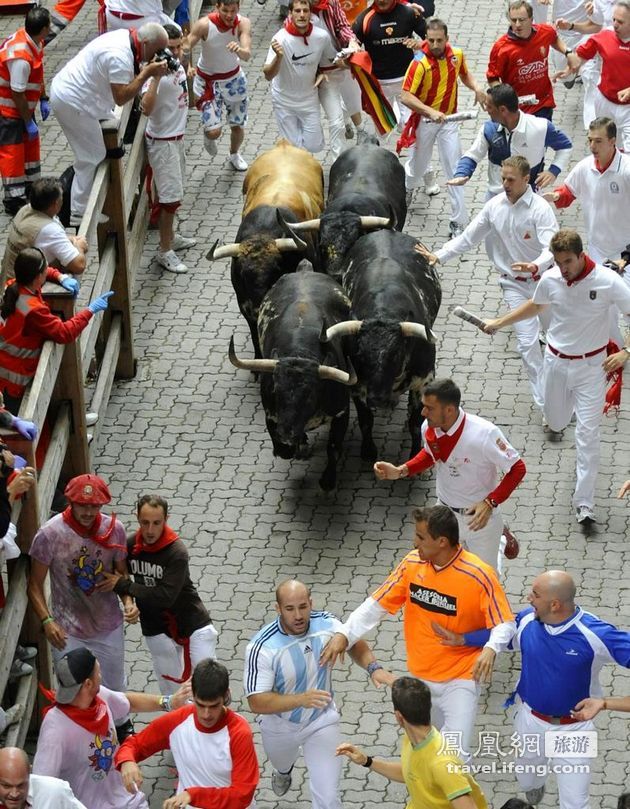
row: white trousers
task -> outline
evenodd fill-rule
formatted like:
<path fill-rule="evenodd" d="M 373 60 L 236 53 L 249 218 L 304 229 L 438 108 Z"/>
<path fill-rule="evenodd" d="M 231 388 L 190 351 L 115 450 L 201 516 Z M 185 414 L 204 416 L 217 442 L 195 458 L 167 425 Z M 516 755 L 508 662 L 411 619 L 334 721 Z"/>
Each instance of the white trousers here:
<path fill-rule="evenodd" d="M 183 648 L 165 633 L 154 636 L 145 636 L 145 640 L 153 661 L 153 667 L 160 691 L 163 695 L 174 694 L 178 689 L 180 684 L 164 679 L 164 675 L 177 678 L 181 678 L 184 666 Z M 216 659 L 216 641 L 219 634 L 211 623 L 192 633 L 190 637 L 190 655 L 193 668 L 202 660 L 208 658 Z"/>
<path fill-rule="evenodd" d="M 457 122 L 447 122 L 443 124 L 433 124 L 422 120 L 419 124 L 416 131 L 416 141 L 410 152 L 405 168 L 407 189 L 413 189 L 417 187 L 428 170 L 430 165 L 433 146 L 437 143 L 439 157 L 445 177 L 449 179 L 454 176 L 457 163 L 462 153 L 459 135 L 459 127 Z M 451 220 L 461 225 L 465 225 L 469 219 L 464 199 L 464 188 L 456 186 L 446 186 L 451 206 Z"/>
<path fill-rule="evenodd" d="M 55 82 L 53 78 L 50 95 L 52 110 L 61 127 L 74 154 L 74 169 L 75 173 L 71 190 L 71 214 L 81 215 L 85 212 L 97 167 L 105 158 L 106 152 L 99 120 L 88 113 L 82 112 L 58 98 L 55 91 Z M 86 100 L 86 110 L 88 105 Z"/>
<path fill-rule="evenodd" d="M 319 104 L 309 110 L 295 110 L 285 107 L 273 102 L 273 107 L 280 136 L 285 138 L 293 145 L 313 153 L 319 152 L 324 148 L 325 144 L 320 115 Z"/>
<path fill-rule="evenodd" d="M 584 97 L 582 106 L 583 110 L 583 125 L 586 130 L 591 122 L 596 117 L 595 110 L 595 94 L 601 71 L 601 59 L 597 56 L 583 63 L 580 69 L 580 76 L 582 80 Z M 562 38 L 567 47 L 574 50 L 587 37 L 578 32 L 563 31 Z M 550 49 L 550 56 L 554 72 L 563 70 L 567 66 L 566 58 L 556 50 Z"/>
<path fill-rule="evenodd" d="M 339 714 L 335 708 L 328 708 L 323 714 L 310 724 L 302 725 L 291 723 L 275 715 L 264 715 L 259 717 L 263 746 L 274 768 L 282 773 L 288 773 L 293 766 L 302 748 L 305 763 L 309 773 L 309 784 L 313 809 L 343 809 L 339 794 L 339 784 L 342 762 L 340 757 L 335 756 L 335 751 L 341 740 L 339 725 Z"/>
<path fill-rule="evenodd" d="M 111 14 L 106 7 L 106 19 L 107 31 L 123 29 L 138 29 L 147 23 L 151 22 L 155 22 L 161 25 L 168 23 L 172 23 L 173 19 L 164 13 L 149 14 L 139 19 L 133 20 L 124 20 Z"/>
<path fill-rule="evenodd" d="M 600 431 L 606 388 L 606 375 L 602 366 L 606 356 L 605 350 L 590 358 L 575 360 L 560 359 L 547 350 L 544 359 L 544 413 L 551 430 L 560 431 L 568 426 L 574 411 L 576 416 L 575 440 L 576 446 L 576 470 L 577 480 L 573 500 L 574 506 L 586 505 L 592 508 L 594 504 L 595 487 L 600 456 Z"/>
<path fill-rule="evenodd" d="M 591 777 L 590 768 L 593 758 L 559 758 L 548 759 L 545 755 L 545 733 L 582 733 L 596 730 L 593 721 L 575 723 L 567 725 L 553 725 L 532 715 L 528 705 L 522 703 L 517 706 L 515 717 L 515 731 L 521 743 L 527 739 L 526 748 L 516 760 L 516 764 L 523 765 L 517 769 L 517 780 L 524 791 L 541 787 L 545 784 L 550 772 L 554 772 L 557 780 L 559 797 L 559 809 L 590 809 L 589 790 Z M 584 773 L 577 770 L 584 765 L 590 770 Z M 532 743 L 537 739 L 537 744 Z"/>
<path fill-rule="evenodd" d="M 124 692 L 127 688 L 127 681 L 125 673 L 124 656 L 124 634 L 123 623 L 120 626 L 107 634 L 92 637 L 88 639 L 69 635 L 64 650 L 59 650 L 51 646 L 52 655 L 55 662 L 68 652 L 78 648 L 86 647 L 93 653 L 98 660 L 101 668 L 102 682 L 105 687 L 118 692 Z"/>
<path fill-rule="evenodd" d="M 540 330 L 538 317 L 534 317 L 513 324 L 517 343 L 517 349 L 522 359 L 528 378 L 535 405 L 542 410 L 543 404 L 543 356 L 539 341 Z M 509 309 L 513 310 L 533 297 L 533 293 L 537 282 L 533 281 L 518 281 L 511 278 L 501 277 L 499 283 L 503 292 L 503 298 Z"/>
<path fill-rule="evenodd" d="M 460 747 L 460 754 L 466 760 L 471 757 L 471 747 L 472 735 L 475 722 L 480 691 L 480 685 L 473 680 L 456 679 L 445 682 L 424 681 L 431 691 L 431 722 L 443 733 L 453 734 Z"/>
<path fill-rule="evenodd" d="M 392 79 L 379 80 L 383 94 L 392 106 L 397 122 L 397 129 L 401 132 L 412 111 L 400 102 L 400 98 L 404 77 Z"/>
<path fill-rule="evenodd" d="M 595 109 L 596 117 L 609 117 L 616 122 L 617 130 L 617 145 L 626 152 L 630 152 L 630 104 L 617 104 L 610 101 L 597 89 L 595 91 Z"/>
<path fill-rule="evenodd" d="M 324 79 L 320 84 L 318 90 L 319 100 L 322 107 L 328 123 L 330 139 L 330 148 L 334 157 L 337 158 L 341 153 L 351 145 L 345 138 L 345 124 L 341 93 L 339 85 L 334 81 Z"/>
<path fill-rule="evenodd" d="M 454 512 L 458 522 L 460 543 L 464 549 L 476 555 L 483 561 L 500 572 L 499 558 L 501 538 L 503 531 L 504 521 L 499 508 L 493 510 L 489 520 L 484 528 L 474 531 L 469 528 L 468 524 L 471 519 L 471 516 Z M 449 505 L 441 503 L 438 498 L 437 505 Z"/>

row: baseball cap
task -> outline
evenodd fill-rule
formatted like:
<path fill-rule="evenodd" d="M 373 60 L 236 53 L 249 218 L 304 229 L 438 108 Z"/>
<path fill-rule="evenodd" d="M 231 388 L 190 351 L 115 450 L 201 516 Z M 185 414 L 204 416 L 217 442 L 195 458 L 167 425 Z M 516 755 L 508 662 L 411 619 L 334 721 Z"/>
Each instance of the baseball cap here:
<path fill-rule="evenodd" d="M 55 670 L 59 685 L 56 692 L 56 702 L 63 704 L 71 703 L 79 692 L 84 681 L 92 675 L 97 660 L 93 653 L 85 647 L 80 647 L 63 655 L 55 664 Z"/>

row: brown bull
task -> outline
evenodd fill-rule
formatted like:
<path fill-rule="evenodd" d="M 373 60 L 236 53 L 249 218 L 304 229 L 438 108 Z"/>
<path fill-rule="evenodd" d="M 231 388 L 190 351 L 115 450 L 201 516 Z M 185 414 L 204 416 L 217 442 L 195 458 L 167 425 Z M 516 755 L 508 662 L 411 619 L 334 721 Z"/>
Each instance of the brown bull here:
<path fill-rule="evenodd" d="M 323 189 L 323 171 L 317 160 L 308 151 L 293 146 L 283 139 L 278 142 L 273 148 L 260 155 L 251 165 L 247 172 L 243 185 L 244 200 L 243 217 L 255 208 L 264 205 L 287 208 L 294 212 L 299 221 L 316 218 L 321 212 L 324 204 Z"/>

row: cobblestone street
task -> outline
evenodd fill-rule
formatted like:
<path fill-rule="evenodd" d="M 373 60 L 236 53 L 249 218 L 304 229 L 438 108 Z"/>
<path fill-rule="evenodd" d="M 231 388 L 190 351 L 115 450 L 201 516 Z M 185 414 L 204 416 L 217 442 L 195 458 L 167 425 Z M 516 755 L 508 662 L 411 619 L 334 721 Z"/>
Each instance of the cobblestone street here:
<path fill-rule="evenodd" d="M 132 528 L 136 497 L 154 491 L 169 499 L 172 525 L 188 543 L 192 573 L 219 632 L 218 655 L 232 675 L 233 707 L 254 722 L 242 693 L 243 656 L 248 639 L 274 615 L 273 594 L 277 582 L 294 574 L 312 586 L 314 603 L 343 617 L 363 600 L 412 546 L 411 506 L 433 502 L 434 477 L 377 484 L 371 469 L 359 459 L 359 430 L 353 409 L 336 492 L 325 497 L 316 485 L 325 462 L 326 429 L 313 433 L 314 454 L 308 462 L 274 459 L 254 377 L 231 366 L 226 355 L 232 334 L 239 356 L 253 357 L 248 328 L 239 312 L 230 281 L 229 259 L 209 263 L 204 255 L 215 240 L 233 241 L 240 221 L 242 178 L 227 162 L 228 140 L 224 132 L 213 162 L 204 151 L 198 115 L 190 111 L 187 140 L 188 183 L 179 231 L 199 242 L 183 256 L 191 272 L 177 276 L 161 271 L 154 262 L 158 233 L 151 230 L 137 276 L 134 305 L 138 373 L 133 381 L 115 384 L 98 443 L 91 448 L 95 470 L 110 483 L 115 513 Z M 628 475 L 630 452 L 630 392 L 627 384 L 620 413 L 604 419 L 596 507 L 598 522 L 588 536 L 576 524 L 571 503 L 575 471 L 573 427 L 558 444 L 546 440 L 510 330 L 490 339 L 448 313 L 455 304 L 492 316 L 503 308 L 499 287 L 482 247 L 442 270 L 443 302 L 434 330 L 438 336 L 438 376 L 452 376 L 464 391 L 464 407 L 497 423 L 525 457 L 528 475 L 502 509 L 522 545 L 519 558 L 507 564 L 505 586 L 515 612 L 524 604 L 533 577 L 545 569 L 564 568 L 577 579 L 579 605 L 626 629 L 630 629 L 630 585 L 627 581 L 629 502 L 616 500 L 616 491 Z M 345 664 L 336 675 L 336 691 L 344 738 L 357 741 L 373 755 L 396 756 L 400 740 L 388 693 L 371 688 L 365 672 Z M 246 68 L 251 96 L 250 118 L 243 154 L 249 162 L 275 142 L 277 133 L 262 67 L 270 39 L 279 26 L 274 0 L 263 6 L 244 0 L 241 11 L 253 19 L 254 56 Z M 437 12 L 449 23 L 452 42 L 463 47 L 473 74 L 482 85 L 491 42 L 506 28 L 502 3 L 480 0 L 472 10 L 463 0 L 438 3 Z M 599 758 L 593 762 L 592 808 L 610 809 L 630 781 L 625 714 L 599 716 Z M 497 734 L 502 752 L 510 751 L 511 713 L 502 706 L 516 684 L 520 663 L 518 655 L 500 656 L 492 684 L 483 690 L 477 730 Z M 400 809 L 405 803 L 406 789 L 353 765 L 343 765 L 343 804 L 350 809 Z M 434 249 L 448 239 L 449 207 L 445 190 L 435 198 L 417 192 L 404 230 Z M 89 1 L 78 18 L 46 52 L 47 84 L 61 64 L 94 35 L 97 4 Z M 305 809 L 311 805 L 303 761 L 299 758 L 290 792 L 278 800 L 270 789 L 271 769 L 259 744 L 262 777 L 256 800 L 260 809 Z M 409 457 L 405 402 L 390 416 L 377 416 L 375 432 L 380 457 L 399 463 Z M 558 84 L 555 122 L 575 140 L 571 166 L 586 154 L 579 85 L 570 92 Z M 131 690 L 157 690 L 148 653 L 137 627 L 126 629 Z M 389 619 L 371 640 L 380 662 L 398 673 L 406 673 L 401 622 Z M 44 173 L 58 175 L 73 159 L 57 123 L 51 118 L 41 126 Z M 175 772 L 157 755 L 142 767 L 152 809 L 175 792 Z M 514 774 L 497 772 L 477 776 L 492 807 L 519 793 Z M 483 204 L 486 188 L 485 164 L 465 188 L 471 214 Z M 605 668 L 602 679 L 606 694 L 630 694 L 626 670 Z M 461 126 L 462 145 L 468 147 L 484 115 Z M 560 224 L 581 227 L 580 209 L 557 212 Z M 556 781 L 550 778 L 542 808 L 557 807 Z M 22 23 L 16 16 L 1 18 L 2 33 L 7 36 Z M 471 108 L 473 94 L 461 88 L 459 109 Z M 491 765 L 504 757 L 477 756 L 476 764 Z M 82 300 L 91 288 L 88 269 Z M 331 159 L 325 154 L 326 177 Z"/>

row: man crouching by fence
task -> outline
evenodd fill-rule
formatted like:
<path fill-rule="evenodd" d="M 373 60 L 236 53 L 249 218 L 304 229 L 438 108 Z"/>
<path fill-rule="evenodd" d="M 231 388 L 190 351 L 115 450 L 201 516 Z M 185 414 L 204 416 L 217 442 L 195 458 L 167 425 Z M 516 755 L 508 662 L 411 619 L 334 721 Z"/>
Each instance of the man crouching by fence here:
<path fill-rule="evenodd" d="M 184 250 L 195 245 L 197 240 L 174 233 L 175 214 L 182 201 L 185 175 L 185 159 L 184 138 L 188 108 L 187 76 L 184 68 L 179 61 L 182 55 L 182 32 L 178 25 L 169 23 L 164 26 L 169 38 L 168 46 L 173 56 L 168 58 L 168 73 L 164 76 L 152 76 L 142 87 L 141 109 L 148 119 L 145 135 L 147 154 L 157 195 L 153 202 L 153 212 L 159 211 L 159 247 L 156 260 L 161 267 L 173 273 L 186 273 L 188 268 L 177 255 L 176 250 Z"/>

